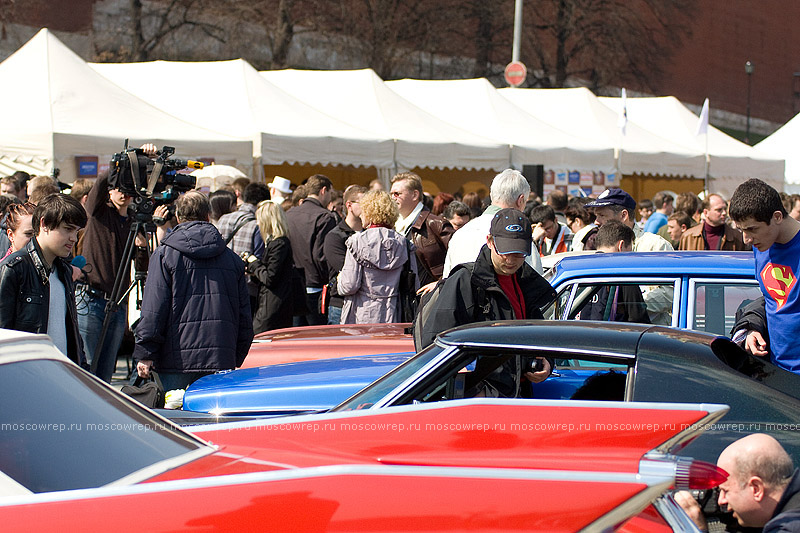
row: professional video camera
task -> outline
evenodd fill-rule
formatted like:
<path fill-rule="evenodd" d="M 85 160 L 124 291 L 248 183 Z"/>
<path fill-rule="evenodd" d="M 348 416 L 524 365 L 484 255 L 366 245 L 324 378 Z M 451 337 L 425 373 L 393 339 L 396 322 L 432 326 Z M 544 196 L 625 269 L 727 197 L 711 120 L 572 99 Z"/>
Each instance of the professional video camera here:
<path fill-rule="evenodd" d="M 202 169 L 204 163 L 170 157 L 176 152 L 174 147 L 164 146 L 154 160 L 147 156 L 141 148 L 128 149 L 127 139 L 123 151 L 115 154 L 111 159 L 109 173 L 109 186 L 133 197 L 129 210 L 137 219 L 149 222 L 156 207 L 160 205 L 170 205 L 183 192 L 193 189 L 196 184 L 196 178 L 188 174 L 182 174 L 177 171 L 189 168 Z"/>
<path fill-rule="evenodd" d="M 165 146 L 157 154 L 156 159 L 150 159 L 141 148 L 127 149 L 127 141 L 124 151 L 114 154 L 110 162 L 109 181 L 109 187 L 118 189 L 131 196 L 151 196 L 162 193 L 168 189 L 174 190 L 178 193 L 194 189 L 197 180 L 191 175 L 178 173 L 178 171 L 188 168 L 200 169 L 204 166 L 202 162 L 171 158 L 175 151 L 175 147 Z M 176 198 L 178 194 L 169 195 L 165 197 L 173 196 Z"/>

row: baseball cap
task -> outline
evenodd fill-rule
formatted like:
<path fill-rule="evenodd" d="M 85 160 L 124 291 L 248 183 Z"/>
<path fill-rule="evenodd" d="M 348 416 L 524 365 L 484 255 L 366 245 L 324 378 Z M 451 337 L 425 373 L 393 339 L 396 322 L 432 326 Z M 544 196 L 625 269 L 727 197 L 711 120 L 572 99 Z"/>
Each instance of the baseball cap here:
<path fill-rule="evenodd" d="M 532 232 L 530 222 L 528 218 L 521 212 L 512 208 L 505 208 L 496 213 L 491 221 L 490 233 L 494 240 L 495 247 L 498 254 L 521 253 L 527 255 L 531 254 Z"/>
<path fill-rule="evenodd" d="M 636 201 L 628 193 L 621 189 L 615 188 L 606 190 L 598 196 L 598 198 L 593 201 L 586 204 L 585 207 L 602 207 L 612 205 L 618 205 L 632 210 L 636 208 Z"/>

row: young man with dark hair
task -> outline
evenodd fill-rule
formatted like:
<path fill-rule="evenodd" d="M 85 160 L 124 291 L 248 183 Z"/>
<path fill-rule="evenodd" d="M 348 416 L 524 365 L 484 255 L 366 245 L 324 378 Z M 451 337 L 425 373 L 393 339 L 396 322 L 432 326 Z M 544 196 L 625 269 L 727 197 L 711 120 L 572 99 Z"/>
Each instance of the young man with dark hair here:
<path fill-rule="evenodd" d="M 800 373 L 800 350 L 796 341 L 800 334 L 800 288 L 797 283 L 800 272 L 800 222 L 788 216 L 778 192 L 762 180 L 751 179 L 738 186 L 730 202 L 730 215 L 743 234 L 744 243 L 753 246 L 756 263 L 756 273 L 765 301 L 769 345 L 760 331 L 752 330 L 743 330 L 734 334 L 734 341 L 745 334 L 744 348 L 753 354 L 760 356 L 771 355 L 771 361 L 778 366 L 791 372 Z"/>
<path fill-rule="evenodd" d="M 325 236 L 336 227 L 337 222 L 334 214 L 325 207 L 330 203 L 332 183 L 327 176 L 317 174 L 309 177 L 305 184 L 297 189 L 307 195 L 300 205 L 293 207 L 286 212 L 295 267 L 303 269 L 305 278 L 307 307 L 309 311 L 305 316 L 295 317 L 295 326 L 327 324 L 327 318 L 320 310 L 320 298 L 323 288 L 329 281 L 328 265 L 324 251 Z"/>
<path fill-rule="evenodd" d="M 690 215 L 682 211 L 676 211 L 668 217 L 667 234 L 671 243 L 675 249 L 678 249 L 683 234 L 689 229 L 693 227 L 693 221 Z"/>
<path fill-rule="evenodd" d="M 609 253 L 614 252 L 632 252 L 635 239 L 634 231 L 626 225 L 618 221 L 607 221 L 598 231 L 595 238 L 595 244 L 598 251 Z"/>
<path fill-rule="evenodd" d="M 200 377 L 221 370 L 229 370 L 242 365 L 253 339 L 253 327 L 243 261 L 226 246 L 218 230 L 209 222 L 210 204 L 205 195 L 198 191 L 189 191 L 175 201 L 178 224 L 152 255 L 142 303 L 142 318 L 135 331 L 136 343 L 134 354 L 139 376 L 148 378 L 152 367 L 158 372 L 165 390 L 183 389 Z"/>
<path fill-rule="evenodd" d="M 639 284 L 621 284 L 601 286 L 590 302 L 582 309 L 579 316 L 581 320 L 594 320 L 648 324 L 651 323 Z M 595 237 L 596 251 L 605 253 L 632 252 L 635 239 L 634 230 L 620 221 L 612 220 L 604 223 L 599 229 Z"/>
<path fill-rule="evenodd" d="M 86 360 L 78 326 L 71 266 L 66 259 L 70 256 L 77 239 L 78 230 L 86 225 L 87 217 L 85 211 L 78 201 L 67 195 L 54 194 L 42 199 L 34 211 L 32 222 L 35 235 L 24 248 L 12 254 L 0 263 L 0 327 L 35 333 L 47 333 L 58 349 L 77 364 L 86 367 Z"/>
<path fill-rule="evenodd" d="M 529 216 L 531 224 L 533 225 L 533 242 L 541 256 L 546 256 L 569 251 L 571 249 L 572 233 L 570 229 L 565 225 L 558 222 L 556 216 L 554 209 L 549 205 L 539 205 L 532 208 Z"/>

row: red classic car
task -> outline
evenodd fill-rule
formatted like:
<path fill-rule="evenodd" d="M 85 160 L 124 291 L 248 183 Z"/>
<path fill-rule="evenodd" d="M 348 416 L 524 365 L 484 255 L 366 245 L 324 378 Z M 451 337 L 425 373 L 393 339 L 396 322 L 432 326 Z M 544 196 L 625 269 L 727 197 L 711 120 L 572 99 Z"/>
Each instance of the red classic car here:
<path fill-rule="evenodd" d="M 358 411 L 197 427 L 187 434 L 71 363 L 43 336 L 0 330 L 0 493 L 0 518 L 4 531 L 370 531 L 695 531 L 669 493 L 672 488 L 707 488 L 721 483 L 727 475 L 712 465 L 670 455 L 727 412 L 723 405 L 572 402 L 568 404 L 543 400 L 476 399 L 392 407 L 379 411 Z"/>
<path fill-rule="evenodd" d="M 411 325 L 407 323 L 394 323 L 390 324 L 344 325 L 332 325 L 309 327 L 295 327 L 269 331 L 257 335 L 241 368 L 250 368 L 301 361 L 365 355 L 400 353 L 414 354 L 413 338 L 404 331 Z"/>

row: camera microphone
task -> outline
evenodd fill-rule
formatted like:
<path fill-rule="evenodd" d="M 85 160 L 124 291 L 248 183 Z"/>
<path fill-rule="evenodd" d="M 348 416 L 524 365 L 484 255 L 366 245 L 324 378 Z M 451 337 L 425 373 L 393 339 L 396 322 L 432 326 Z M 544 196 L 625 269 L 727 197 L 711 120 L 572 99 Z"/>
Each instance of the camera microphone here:
<path fill-rule="evenodd" d="M 172 160 L 179 165 L 184 167 L 196 169 L 200 169 L 204 168 L 204 163 L 202 162 L 192 160 L 174 159 Z"/>

